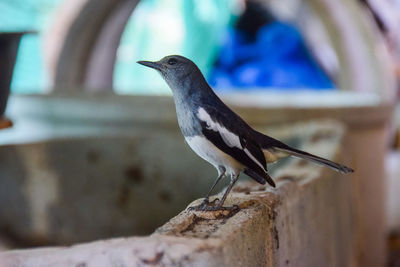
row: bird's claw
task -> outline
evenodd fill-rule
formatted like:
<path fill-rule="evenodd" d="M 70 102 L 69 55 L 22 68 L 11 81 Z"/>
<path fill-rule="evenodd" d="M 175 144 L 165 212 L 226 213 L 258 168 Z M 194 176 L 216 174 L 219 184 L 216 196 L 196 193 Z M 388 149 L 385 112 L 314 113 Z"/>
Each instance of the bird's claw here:
<path fill-rule="evenodd" d="M 201 204 L 196 206 L 189 207 L 188 210 L 193 211 L 214 211 L 227 210 L 229 211 L 240 210 L 239 206 L 235 205 L 234 205 L 231 207 L 224 207 L 218 204 L 220 200 L 217 198 L 210 202 L 208 198 L 205 198 Z"/>
<path fill-rule="evenodd" d="M 219 200 L 220 199 L 216 198 L 212 201 L 210 202 L 208 198 L 205 198 L 200 205 L 189 207 L 188 210 L 197 211 L 204 211 L 212 209 L 210 208 L 215 208 L 216 204 Z"/>

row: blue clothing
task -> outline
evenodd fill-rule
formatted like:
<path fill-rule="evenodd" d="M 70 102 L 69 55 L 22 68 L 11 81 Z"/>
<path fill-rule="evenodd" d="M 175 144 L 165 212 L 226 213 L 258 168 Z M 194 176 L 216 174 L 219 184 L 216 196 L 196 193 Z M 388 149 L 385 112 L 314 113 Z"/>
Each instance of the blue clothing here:
<path fill-rule="evenodd" d="M 216 63 L 209 76 L 209 83 L 217 89 L 230 88 L 239 88 L 241 89 L 259 87 L 296 88 L 310 88 L 321 89 L 334 88 L 333 83 L 320 67 L 316 63 L 309 53 L 298 30 L 294 27 L 288 24 L 280 22 L 274 22 L 260 28 L 257 34 L 255 41 L 250 41 L 245 34 L 233 29 L 228 31 L 222 46 Z"/>

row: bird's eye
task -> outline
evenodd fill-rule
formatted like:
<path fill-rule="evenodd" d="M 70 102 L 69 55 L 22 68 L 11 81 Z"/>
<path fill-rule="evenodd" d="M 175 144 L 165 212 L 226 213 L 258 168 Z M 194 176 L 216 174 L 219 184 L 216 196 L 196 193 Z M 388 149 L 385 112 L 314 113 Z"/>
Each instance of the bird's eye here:
<path fill-rule="evenodd" d="M 172 58 L 168 60 L 168 64 L 171 65 L 173 65 L 177 63 L 177 60 L 174 58 Z"/>

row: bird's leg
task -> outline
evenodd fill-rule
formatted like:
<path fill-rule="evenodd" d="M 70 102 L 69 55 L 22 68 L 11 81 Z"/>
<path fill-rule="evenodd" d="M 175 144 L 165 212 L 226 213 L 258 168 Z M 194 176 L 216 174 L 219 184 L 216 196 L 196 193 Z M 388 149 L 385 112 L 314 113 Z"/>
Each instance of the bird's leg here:
<path fill-rule="evenodd" d="M 226 199 L 227 196 L 231 190 L 238 179 L 239 178 L 239 174 L 232 174 L 231 177 L 231 181 L 222 198 L 218 203 L 216 207 L 216 209 L 221 209 L 223 204 Z"/>
<path fill-rule="evenodd" d="M 226 168 L 222 166 L 219 166 L 218 171 L 218 176 L 211 188 L 204 199 L 202 204 L 212 204 L 216 203 L 214 202 L 220 199 L 217 198 L 215 199 L 210 203 L 209 201 L 209 197 L 215 187 L 225 174 Z"/>
<path fill-rule="evenodd" d="M 222 178 L 225 174 L 226 169 L 222 166 L 221 165 L 218 169 L 218 176 L 211 188 L 207 194 L 203 201 L 200 205 L 190 207 L 189 209 L 192 210 L 210 210 L 210 208 L 215 208 L 215 205 L 214 207 L 215 202 L 219 200 L 218 198 L 215 199 L 211 202 L 209 202 L 209 197 L 211 193 L 217 184 Z"/>

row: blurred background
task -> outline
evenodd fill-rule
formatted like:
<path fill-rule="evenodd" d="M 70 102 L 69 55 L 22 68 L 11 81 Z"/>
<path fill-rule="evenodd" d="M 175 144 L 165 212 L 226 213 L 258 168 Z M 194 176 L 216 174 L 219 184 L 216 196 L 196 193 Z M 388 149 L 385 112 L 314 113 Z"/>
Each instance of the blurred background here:
<path fill-rule="evenodd" d="M 203 195 L 215 176 L 214 170 L 205 163 L 199 161 L 185 145 L 178 131 L 170 89 L 158 74 L 137 64 L 137 60 L 158 60 L 167 55 L 176 54 L 188 57 L 197 64 L 212 87 L 229 103 L 246 113 L 246 119 L 260 127 L 321 118 L 333 118 L 343 123 L 349 131 L 349 164 L 359 169 L 355 183 L 362 183 L 359 201 L 368 206 L 368 200 L 378 204 L 370 209 L 371 221 L 361 223 L 379 228 L 384 237 L 380 258 L 391 266 L 400 266 L 400 151 L 400 90 L 400 0 L 280 0 L 175 0 L 1 0 L 0 6 L 0 167 L 0 242 L 4 249 L 39 245 L 68 244 L 116 236 L 148 234 L 186 206 L 190 201 Z M 192 169 L 200 170 L 192 175 Z M 194 179 L 198 186 L 193 188 Z"/>

